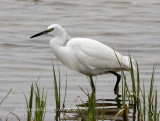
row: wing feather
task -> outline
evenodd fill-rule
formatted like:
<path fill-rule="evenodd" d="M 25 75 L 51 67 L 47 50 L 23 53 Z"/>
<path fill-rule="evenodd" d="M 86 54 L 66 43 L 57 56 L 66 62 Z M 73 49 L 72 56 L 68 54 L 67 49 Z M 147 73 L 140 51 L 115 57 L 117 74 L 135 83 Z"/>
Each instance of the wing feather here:
<path fill-rule="evenodd" d="M 120 54 L 109 47 L 99 42 L 94 40 L 81 38 L 76 38 L 78 39 L 71 40 L 73 41 L 66 46 L 72 46 L 72 49 L 73 47 L 76 54 L 76 56 L 79 62 L 84 65 L 93 70 L 96 69 L 104 68 L 109 69 L 114 69 L 120 68 L 120 64 L 119 64 L 118 60 L 121 62 L 122 67 L 127 69 L 129 68 L 129 64 L 128 60 L 124 59 L 126 58 Z M 117 56 L 116 58 L 116 54 Z"/>

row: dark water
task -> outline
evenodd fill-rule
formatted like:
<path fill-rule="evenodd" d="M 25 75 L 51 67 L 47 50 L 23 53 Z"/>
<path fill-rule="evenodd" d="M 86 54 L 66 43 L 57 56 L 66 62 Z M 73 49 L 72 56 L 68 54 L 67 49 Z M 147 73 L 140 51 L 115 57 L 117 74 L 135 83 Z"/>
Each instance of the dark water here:
<path fill-rule="evenodd" d="M 12 87 L 13 91 L 0 107 L 0 118 L 4 121 L 9 111 L 16 113 L 21 119 L 26 119 L 26 111 L 17 111 L 16 108 L 25 108 L 26 106 L 23 91 L 29 98 L 29 91 L 32 82 L 37 81 L 38 77 L 40 76 L 39 82 L 40 86 L 45 88 L 48 92 L 47 105 L 48 108 L 54 108 L 55 106 L 53 88 L 52 62 L 57 65 L 56 57 L 52 53 L 48 44 L 50 39 L 49 37 L 40 37 L 33 40 L 29 39 L 30 36 L 45 29 L 49 24 L 57 23 L 61 25 L 68 33 L 72 38 L 77 37 L 83 37 L 95 39 L 113 48 L 124 55 L 128 55 L 128 52 L 139 63 L 141 83 L 144 81 L 147 90 L 149 86 L 153 64 L 158 61 L 155 78 L 156 78 L 155 84 L 158 91 L 159 98 L 160 96 L 160 86 L 159 82 L 160 76 L 159 66 L 160 52 L 160 2 L 156 0 L 105 0 L 93 1 L 89 0 L 81 1 L 67 0 L 69 1 L 47 0 L 1 0 L 0 5 L 0 84 L 0 101 Z M 68 78 L 68 86 L 66 102 L 66 106 L 70 106 L 76 97 L 79 96 L 86 102 L 87 98 L 78 86 L 82 86 L 85 91 L 90 90 L 90 86 L 86 77 L 73 71 L 69 70 L 59 63 L 62 77 L 62 100 L 64 95 L 66 73 Z M 116 97 L 113 91 L 116 78 L 111 74 L 98 76 L 96 83 L 97 90 L 96 91 L 97 99 L 115 99 Z M 46 120 L 51 120 L 54 118 L 55 112 L 49 111 L 46 115 Z M 131 91 L 131 82 L 129 78 L 129 74 L 127 72 L 128 84 Z M 160 108 L 160 104 L 158 100 L 158 105 Z M 11 116 L 12 120 L 16 119 Z"/>

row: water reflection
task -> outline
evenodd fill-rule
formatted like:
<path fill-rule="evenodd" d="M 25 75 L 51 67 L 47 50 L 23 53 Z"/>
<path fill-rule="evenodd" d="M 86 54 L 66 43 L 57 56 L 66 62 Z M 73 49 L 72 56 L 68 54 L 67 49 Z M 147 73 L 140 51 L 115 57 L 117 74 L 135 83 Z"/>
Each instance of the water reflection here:
<path fill-rule="evenodd" d="M 96 120 L 103 120 L 101 119 L 108 120 L 122 121 L 124 120 L 122 116 L 123 115 L 117 115 L 118 112 L 123 109 L 122 101 L 121 98 L 122 98 L 120 94 L 119 96 L 119 93 L 116 93 L 116 98 L 106 99 L 97 99 L 96 102 Z M 83 120 L 83 116 L 86 116 L 87 118 L 87 110 L 89 103 L 88 105 L 88 101 L 84 102 L 86 103 L 78 104 L 76 110 L 75 108 L 65 109 L 60 110 L 56 111 L 55 119 L 58 121 L 61 120 L 77 120 L 81 121 Z M 128 116 L 129 120 L 133 120 L 134 121 L 136 117 L 135 118 L 136 110 L 136 106 L 132 104 L 129 104 L 129 112 Z M 129 103 L 128 99 L 127 101 L 126 99 L 126 103 Z"/>
<path fill-rule="evenodd" d="M 40 2 L 40 0 L 29 0 L 31 1 L 37 3 L 35 2 Z M 21 0 L 16 0 L 19 1 L 23 1 Z M 27 0 L 22 0 L 25 1 L 29 1 Z"/>
<path fill-rule="evenodd" d="M 41 0 L 33 0 L 33 2 L 39 2 Z"/>

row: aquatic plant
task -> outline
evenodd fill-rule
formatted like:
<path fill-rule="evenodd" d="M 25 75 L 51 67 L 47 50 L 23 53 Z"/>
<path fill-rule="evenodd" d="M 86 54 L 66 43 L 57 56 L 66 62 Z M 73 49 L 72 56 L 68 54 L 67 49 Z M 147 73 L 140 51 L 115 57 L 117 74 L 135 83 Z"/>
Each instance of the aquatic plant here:
<path fill-rule="evenodd" d="M 46 107 L 47 93 L 45 95 L 44 91 L 44 87 L 41 94 L 39 88 L 39 87 L 35 81 L 35 85 L 36 89 L 34 91 L 34 87 L 32 82 L 31 88 L 29 102 L 28 101 L 26 95 L 25 97 L 25 93 L 24 95 L 26 100 L 27 108 L 27 121 L 44 121 L 45 116 L 46 112 Z M 33 107 L 33 97 L 35 93 L 35 104 L 34 117 L 33 115 L 33 111 L 32 113 Z"/>
<path fill-rule="evenodd" d="M 146 112 L 147 110 L 148 118 L 147 120 L 151 121 L 155 120 L 154 121 L 158 120 L 159 116 L 159 114 L 157 112 L 157 92 L 155 88 L 155 93 L 153 93 L 154 87 L 154 80 L 155 70 L 155 66 L 154 64 L 153 69 L 150 83 L 150 87 L 148 95 L 148 106 L 147 108 L 146 99 L 146 93 L 144 84 L 143 82 L 143 87 L 140 86 L 140 81 L 139 68 L 137 63 L 136 62 L 137 68 L 136 76 L 135 78 L 132 62 L 130 57 L 130 62 L 131 68 L 130 72 L 132 83 L 132 91 L 129 91 L 127 88 L 127 92 L 126 90 L 126 86 L 128 88 L 127 84 L 126 81 L 126 76 L 125 76 L 123 71 L 122 73 L 122 101 L 124 111 L 125 109 L 125 98 L 126 96 L 129 97 L 130 103 L 134 105 L 133 108 L 133 115 L 133 119 L 135 119 L 137 114 L 137 116 L 137 120 L 144 121 L 145 121 L 147 117 L 146 116 Z M 132 97 L 134 98 L 134 101 L 132 101 Z M 137 81 L 136 83 L 135 79 L 136 77 Z M 137 113 L 136 114 L 136 109 L 137 111 Z M 141 95 L 142 97 L 142 98 L 140 97 Z M 127 115 L 126 113 L 125 115 Z M 132 95 L 131 94 L 132 92 Z"/>
<path fill-rule="evenodd" d="M 59 79 L 58 81 L 57 79 L 56 72 L 53 64 L 53 75 L 54 79 L 53 83 L 54 87 L 54 91 L 56 106 L 56 113 L 55 120 L 60 120 L 60 108 L 61 110 L 60 106 L 61 108 L 60 102 L 61 104 L 61 79 L 60 70 L 58 66 L 58 73 Z M 64 109 L 65 107 L 65 103 L 67 88 L 67 77 L 66 75 L 66 80 L 65 91 L 65 95 L 64 96 L 62 108 Z M 59 83 L 58 85 L 57 80 Z"/>
<path fill-rule="evenodd" d="M 3 102 L 8 96 L 11 92 L 12 90 L 12 88 L 11 88 L 5 97 L 0 101 L 0 106 Z"/>
<path fill-rule="evenodd" d="M 33 96 L 33 84 L 32 82 L 30 94 L 29 103 L 26 96 L 25 97 L 25 93 L 24 95 L 26 100 L 27 108 L 27 121 L 31 121 L 32 119 L 32 110 Z"/>

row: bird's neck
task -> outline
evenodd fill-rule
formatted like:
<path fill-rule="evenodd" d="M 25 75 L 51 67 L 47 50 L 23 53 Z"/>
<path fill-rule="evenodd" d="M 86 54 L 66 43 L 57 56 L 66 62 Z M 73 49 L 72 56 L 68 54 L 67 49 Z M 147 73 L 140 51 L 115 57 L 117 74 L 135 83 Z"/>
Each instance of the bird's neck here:
<path fill-rule="evenodd" d="M 59 37 L 58 35 L 51 39 L 50 41 L 50 45 L 54 52 L 57 48 L 62 47 L 65 45 L 65 44 L 67 40 L 66 39 L 66 34 L 61 34 Z"/>

